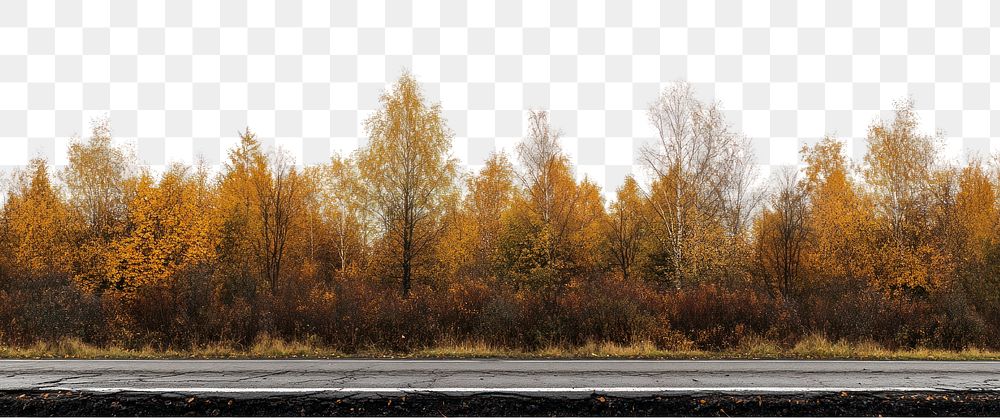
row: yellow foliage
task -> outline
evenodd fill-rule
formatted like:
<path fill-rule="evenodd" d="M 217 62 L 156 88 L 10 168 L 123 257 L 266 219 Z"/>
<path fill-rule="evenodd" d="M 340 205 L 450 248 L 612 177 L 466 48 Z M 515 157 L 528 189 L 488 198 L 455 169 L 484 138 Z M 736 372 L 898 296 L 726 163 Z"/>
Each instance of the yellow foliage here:
<path fill-rule="evenodd" d="M 448 237 L 442 240 L 441 256 L 444 262 L 451 265 L 452 274 L 464 273 L 479 277 L 485 277 L 495 275 L 497 271 L 494 265 L 500 255 L 500 241 L 504 226 L 504 217 L 511 208 L 516 191 L 514 170 L 512 165 L 504 154 L 493 154 L 486 162 L 484 168 L 476 175 L 469 178 L 466 183 L 467 192 L 461 208 L 448 232 Z"/>
<path fill-rule="evenodd" d="M 112 144 L 110 122 L 106 119 L 94 122 L 91 135 L 85 142 L 74 138 L 68 149 L 69 164 L 62 173 L 62 178 L 66 183 L 70 204 L 83 218 L 92 236 L 107 241 L 120 231 L 121 223 L 125 216 L 128 191 L 126 181 L 130 176 L 133 162 L 130 155 Z"/>
<path fill-rule="evenodd" d="M 45 161 L 41 159 L 33 159 L 25 170 L 17 174 L 15 188 L 9 194 L 2 211 L 3 241 L 0 246 L 4 246 L 13 270 L 23 272 L 68 272 L 74 232 L 71 214 L 58 192 L 51 183 Z"/>
<path fill-rule="evenodd" d="M 807 226 L 809 237 L 803 256 L 803 264 L 810 277 L 853 281 L 858 280 L 865 281 L 873 277 L 875 246 L 871 239 L 874 231 L 871 202 L 858 189 L 851 178 L 848 164 L 842 152 L 842 143 L 832 138 L 827 137 L 812 147 L 804 147 L 802 151 L 803 159 L 808 165 L 805 171 L 804 188 L 810 204 Z"/>
<path fill-rule="evenodd" d="M 255 134 L 247 130 L 240 135 L 240 142 L 230 152 L 218 185 L 218 196 L 214 215 L 222 222 L 221 239 L 219 256 L 222 275 L 241 285 L 236 291 L 250 293 L 256 288 L 256 284 L 262 281 L 263 269 L 260 267 L 256 232 L 264 228 L 257 213 L 261 199 L 256 184 L 266 184 L 270 180 L 268 163 Z"/>
<path fill-rule="evenodd" d="M 641 191 L 637 182 L 632 176 L 628 176 L 616 192 L 616 200 L 610 204 L 610 215 L 606 218 L 604 236 L 606 249 L 613 264 L 624 279 L 629 279 L 635 272 L 642 257 L 646 256 L 649 230 L 644 220 L 643 205 Z"/>
<path fill-rule="evenodd" d="M 955 199 L 954 216 L 957 224 L 960 243 L 955 254 L 970 262 L 982 262 L 985 258 L 988 251 L 997 244 L 997 232 L 998 213 L 996 204 L 997 200 L 997 194 L 992 182 L 980 163 L 975 162 L 962 170 L 959 179 L 958 189 Z"/>
<path fill-rule="evenodd" d="M 658 241 L 649 263 L 651 271 L 668 284 L 680 287 L 706 280 L 717 281 L 738 281 L 745 276 L 746 228 L 760 196 L 751 184 L 756 174 L 747 138 L 730 130 L 721 110 L 716 103 L 705 103 L 696 98 L 693 88 L 685 83 L 677 83 L 663 91 L 650 106 L 647 115 L 657 134 L 654 144 L 643 149 L 641 156 L 654 175 L 648 198 L 649 216 L 648 221 L 655 225 Z"/>
<path fill-rule="evenodd" d="M 730 250 L 734 243 L 720 219 L 714 216 L 699 195 L 698 189 L 692 184 L 693 180 L 674 168 L 652 182 L 649 200 L 649 216 L 657 246 L 652 268 L 657 275 L 678 288 L 700 281 L 718 280 L 731 275 L 734 258 Z"/>
<path fill-rule="evenodd" d="M 217 242 L 217 224 L 206 209 L 198 204 L 199 186 L 183 166 L 173 164 L 157 185 L 148 174 L 140 176 L 135 187 L 136 193 L 129 203 L 127 234 L 111 244 L 107 258 L 107 287 L 128 294 L 133 294 L 136 289 L 143 286 L 165 284 L 178 272 L 192 265 L 209 262 L 214 259 Z"/>
<path fill-rule="evenodd" d="M 334 156 L 328 164 L 308 169 L 306 173 L 318 189 L 316 194 L 317 204 L 316 212 L 320 220 L 319 232 L 315 238 L 320 251 L 316 257 L 325 259 L 340 278 L 349 276 L 349 272 L 354 271 L 364 266 L 367 254 L 367 246 L 371 233 L 366 217 L 362 189 L 356 164 L 353 160 Z M 324 251 L 322 247 L 328 247 L 329 255 Z"/>
<path fill-rule="evenodd" d="M 936 138 L 918 133 L 918 121 L 911 100 L 897 103 L 893 122 L 877 122 L 870 127 L 868 136 L 869 150 L 864 160 L 866 165 L 864 176 L 872 192 L 877 223 L 880 233 L 877 252 L 881 271 L 877 273 L 876 284 L 885 289 L 909 289 L 921 291 L 932 290 L 941 284 L 940 277 L 950 271 L 948 256 L 934 241 L 935 237 L 929 232 L 936 227 L 931 216 L 935 205 L 943 200 L 950 200 L 950 192 L 935 195 L 935 186 L 947 186 L 947 182 L 936 182 L 934 166 L 937 156 Z"/>
<path fill-rule="evenodd" d="M 458 196 L 455 180 L 458 170 L 457 161 L 449 156 L 452 135 L 446 126 L 439 105 L 427 105 L 417 82 L 409 73 L 405 73 L 380 99 L 381 106 L 365 123 L 369 144 L 358 153 L 357 163 L 369 212 L 382 237 L 380 256 L 390 268 L 388 273 L 401 279 L 402 294 L 408 295 L 414 274 L 431 263 L 428 258 L 445 227 L 445 215 L 454 207 Z"/>
<path fill-rule="evenodd" d="M 299 172 L 294 166 L 291 157 L 278 150 L 265 155 L 254 133 L 247 130 L 241 134 L 240 144 L 232 150 L 220 181 L 218 212 L 223 224 L 222 229 L 223 265 L 228 274 L 243 283 L 243 291 L 251 293 L 256 291 L 258 283 L 264 285 L 264 289 L 273 294 L 288 277 L 287 262 L 294 249 L 300 252 L 298 261 L 304 262 L 301 247 L 310 245 L 304 236 L 309 232 L 309 222 L 314 211 L 307 210 L 316 189 L 309 176 Z"/>
<path fill-rule="evenodd" d="M 786 172 L 777 192 L 767 207 L 757 219 L 755 231 L 757 246 L 758 263 L 770 288 L 777 288 L 784 297 L 793 296 L 800 287 L 800 273 L 803 259 L 802 254 L 805 247 L 808 234 L 807 220 L 809 215 L 805 192 L 793 174 Z"/>
<path fill-rule="evenodd" d="M 558 132 L 551 130 L 544 112 L 532 112 L 529 122 L 533 127 L 528 139 L 518 149 L 524 172 L 520 173 L 523 189 L 515 197 L 510 212 L 506 216 L 502 257 L 507 274 L 519 282 L 538 288 L 550 288 L 564 283 L 571 277 L 591 273 L 602 267 L 600 245 L 606 214 L 598 187 L 587 179 L 577 184 L 568 159 L 557 144 Z"/>
<path fill-rule="evenodd" d="M 130 154 L 112 143 L 110 124 L 107 118 L 94 123 L 91 135 L 86 141 L 74 139 L 68 149 L 68 165 L 61 174 L 68 196 L 67 202 L 73 213 L 73 218 L 80 220 L 81 227 L 75 244 L 78 249 L 72 252 L 71 261 L 74 280 L 87 291 L 102 291 L 109 285 L 107 266 L 112 243 L 122 237 L 125 232 L 130 196 L 134 195 L 133 162 Z"/>

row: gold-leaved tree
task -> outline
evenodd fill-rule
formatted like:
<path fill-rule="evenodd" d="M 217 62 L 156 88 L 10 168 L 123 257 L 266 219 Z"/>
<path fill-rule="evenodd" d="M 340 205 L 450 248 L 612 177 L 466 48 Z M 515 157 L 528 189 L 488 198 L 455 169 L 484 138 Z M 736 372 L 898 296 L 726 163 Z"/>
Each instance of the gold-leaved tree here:
<path fill-rule="evenodd" d="M 220 202 L 218 206 L 222 220 L 222 262 L 234 290 L 243 295 L 253 295 L 261 285 L 272 296 L 290 276 L 287 261 L 292 246 L 299 242 L 307 227 L 306 216 L 308 204 L 314 191 L 308 177 L 295 168 L 289 156 L 279 152 L 265 153 L 255 134 L 248 130 L 241 133 L 240 143 L 231 151 L 219 184 Z"/>
<path fill-rule="evenodd" d="M 571 277 L 582 277 L 594 272 L 598 267 L 600 252 L 597 248 L 605 214 L 602 200 L 598 187 L 588 179 L 577 183 L 570 162 L 559 144 L 559 131 L 551 126 L 546 111 L 530 111 L 528 120 L 529 128 L 527 137 L 516 147 L 521 165 L 518 175 L 521 187 L 513 202 L 508 218 L 502 248 L 507 277 L 532 288 L 555 289 L 568 282 Z"/>
<path fill-rule="evenodd" d="M 458 169 L 457 161 L 449 155 L 452 135 L 443 119 L 440 105 L 427 103 L 417 82 L 410 73 L 404 73 L 388 92 L 381 96 L 379 109 L 365 122 L 368 144 L 358 152 L 357 163 L 363 186 L 364 199 L 370 218 L 381 234 L 378 255 L 391 267 L 387 273 L 400 279 L 402 295 L 408 296 L 415 276 L 432 261 L 429 257 L 444 229 L 446 209 L 454 205 L 457 198 L 456 178 Z"/>
<path fill-rule="evenodd" d="M 0 263 L 0 267 L 20 276 L 29 276 L 36 273 L 47 274 L 70 273 L 69 259 L 73 249 L 72 244 L 76 232 L 71 214 L 58 189 L 52 184 L 46 162 L 41 158 L 32 159 L 27 167 L 16 175 L 13 189 L 9 192 L 0 217 L 0 247 L 3 253 Z"/>
<path fill-rule="evenodd" d="M 128 214 L 124 235 L 111 244 L 105 271 L 111 288 L 122 292 L 126 295 L 133 295 L 139 287 L 154 285 L 166 285 L 179 273 L 200 263 L 207 263 L 214 260 L 218 234 L 216 218 L 209 214 L 203 198 L 206 190 L 204 173 L 190 173 L 188 167 L 174 163 L 157 183 L 151 175 L 145 173 L 136 180 L 135 191 L 128 203 Z"/>
<path fill-rule="evenodd" d="M 741 245 L 749 220 L 760 200 L 760 194 L 751 183 L 755 176 L 753 156 L 745 137 L 731 131 L 718 105 L 700 101 L 689 84 L 679 83 L 667 88 L 649 107 L 648 117 L 657 135 L 654 142 L 642 149 L 641 158 L 654 175 L 648 196 L 651 226 L 658 241 L 651 265 L 653 272 L 678 288 L 707 279 L 718 279 L 739 275 L 738 261 L 745 252 Z"/>
<path fill-rule="evenodd" d="M 112 287 L 107 270 L 108 258 L 112 251 L 111 244 L 124 235 L 128 211 L 127 204 L 135 182 L 130 180 L 135 175 L 134 155 L 112 143 L 110 122 L 105 119 L 94 122 L 91 135 L 87 140 L 75 139 L 68 148 L 68 165 L 61 174 L 67 190 L 69 206 L 75 217 L 82 220 L 82 232 L 75 243 L 77 250 L 73 252 L 72 261 L 75 279 L 83 288 L 93 291 L 102 291 Z"/>
<path fill-rule="evenodd" d="M 919 132 L 918 118 L 911 100 L 897 103 L 894 118 L 890 121 L 878 121 L 870 126 L 868 136 L 869 151 L 865 157 L 864 177 L 873 195 L 876 218 L 879 231 L 879 270 L 875 276 L 878 286 L 884 289 L 926 292 L 940 286 L 950 268 L 950 258 L 936 246 L 931 232 L 934 228 L 931 209 L 936 202 L 934 189 L 938 147 L 938 138 Z"/>

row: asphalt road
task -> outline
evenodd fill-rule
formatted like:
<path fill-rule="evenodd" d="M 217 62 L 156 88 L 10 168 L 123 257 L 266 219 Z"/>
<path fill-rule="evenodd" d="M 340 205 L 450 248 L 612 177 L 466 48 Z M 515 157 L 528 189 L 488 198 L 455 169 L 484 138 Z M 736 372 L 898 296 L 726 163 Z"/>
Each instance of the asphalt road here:
<path fill-rule="evenodd" d="M 618 396 L 647 396 L 651 394 L 716 393 L 748 394 L 878 392 L 1000 391 L 1000 362 L 871 361 L 708 361 L 580 360 L 164 360 L 0 360 L 0 391 L 70 391 L 86 393 L 121 393 L 125 392 L 239 396 L 257 396 L 312 393 L 394 395 L 416 393 L 447 394 L 473 394 L 494 393 L 591 397 L 595 392 Z"/>

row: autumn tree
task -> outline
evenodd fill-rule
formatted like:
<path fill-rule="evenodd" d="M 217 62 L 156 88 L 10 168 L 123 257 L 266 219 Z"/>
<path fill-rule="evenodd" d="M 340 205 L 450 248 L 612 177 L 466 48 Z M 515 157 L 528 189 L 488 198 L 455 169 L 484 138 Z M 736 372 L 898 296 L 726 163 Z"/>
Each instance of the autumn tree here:
<path fill-rule="evenodd" d="M 640 262 L 649 230 L 646 226 L 642 210 L 644 203 L 638 183 L 632 176 L 628 176 L 616 192 L 616 200 L 611 203 L 609 214 L 605 223 L 606 248 L 616 268 L 624 280 L 631 279 Z"/>
<path fill-rule="evenodd" d="M 91 136 L 85 141 L 77 139 L 71 141 L 68 150 L 69 164 L 61 176 L 66 185 L 71 206 L 82 215 L 92 233 L 98 237 L 109 239 L 116 233 L 126 215 L 126 181 L 132 174 L 134 162 L 132 156 L 112 143 L 110 123 L 107 119 L 94 121 Z"/>
<path fill-rule="evenodd" d="M 897 102 L 894 120 L 890 121 L 878 121 L 870 126 L 868 135 L 869 149 L 865 159 L 864 177 L 874 196 L 876 212 L 883 234 L 880 252 L 884 257 L 881 261 L 880 284 L 883 288 L 901 288 L 925 291 L 937 286 L 941 281 L 940 273 L 942 265 L 947 263 L 942 252 L 938 251 L 931 243 L 927 233 L 931 227 L 929 215 L 934 197 L 932 192 L 934 171 L 938 148 L 937 138 L 919 133 L 919 124 L 911 101 Z"/>
<path fill-rule="evenodd" d="M 107 258 L 110 244 L 124 233 L 124 227 L 127 215 L 127 203 L 130 197 L 134 165 L 133 155 L 112 144 L 110 123 L 106 119 L 95 121 L 91 135 L 86 141 L 74 139 L 68 149 L 68 165 L 61 174 L 68 194 L 68 201 L 75 217 L 81 219 L 85 228 L 77 242 L 78 248 L 74 253 L 73 263 L 76 280 L 85 288 L 91 290 L 103 290 L 105 285 Z"/>
<path fill-rule="evenodd" d="M 725 266 L 723 261 L 731 256 L 726 250 L 737 236 L 743 233 L 760 195 L 751 188 L 754 170 L 752 156 L 745 138 L 730 131 L 718 106 L 704 104 L 696 98 L 690 86 L 682 83 L 669 88 L 649 107 L 648 118 L 657 133 L 657 142 L 644 148 L 641 155 L 646 166 L 651 169 L 654 178 L 648 198 L 660 240 L 660 254 L 666 264 L 659 270 L 678 287 L 705 274 L 718 274 Z"/>
<path fill-rule="evenodd" d="M 125 231 L 122 237 L 112 242 L 107 260 L 105 287 L 132 297 L 136 290 L 144 286 L 162 286 L 170 283 L 177 274 L 200 263 L 208 263 L 214 260 L 217 235 L 217 225 L 199 198 L 202 194 L 202 183 L 196 173 L 191 173 L 188 167 L 174 163 L 157 183 L 150 174 L 145 173 L 136 179 L 135 193 L 129 200 Z"/>
<path fill-rule="evenodd" d="M 568 165 L 568 158 L 563 154 L 559 141 L 561 133 L 549 124 L 547 111 L 529 111 L 528 123 L 529 127 L 528 136 L 517 145 L 517 154 L 523 169 L 518 173 L 521 184 L 531 202 L 531 210 L 540 218 L 541 222 L 546 224 L 550 223 L 557 214 L 556 206 L 559 202 L 556 196 L 558 176 L 565 173 L 563 169 Z"/>
<path fill-rule="evenodd" d="M 278 153 L 273 156 L 269 175 L 257 178 L 254 184 L 260 227 L 253 242 L 260 261 L 265 278 L 272 292 L 276 291 L 279 287 L 289 246 L 292 241 L 302 215 L 305 213 L 309 195 L 312 191 L 306 177 L 299 173 L 290 157 L 284 154 Z"/>
<path fill-rule="evenodd" d="M 255 183 L 265 182 L 270 170 L 266 157 L 255 134 L 247 130 L 240 133 L 240 142 L 229 151 L 228 158 L 219 177 L 217 215 L 222 221 L 221 241 L 219 251 L 221 276 L 225 278 L 224 288 L 226 294 L 247 298 L 254 296 L 257 292 L 258 287 L 264 287 L 261 280 L 262 271 L 259 267 L 254 239 L 249 233 L 263 228 L 256 213 L 259 200 Z"/>
<path fill-rule="evenodd" d="M 963 169 L 958 181 L 959 187 L 955 200 L 954 218 L 956 225 L 955 253 L 958 264 L 956 273 L 957 287 L 968 297 L 969 305 L 992 324 L 1000 323 L 1000 241 L 997 233 L 1000 226 L 1000 212 L 997 207 L 998 167 L 995 162 L 991 168 L 984 167 L 982 162 L 976 160 Z"/>
<path fill-rule="evenodd" d="M 363 186 L 360 182 L 360 174 L 354 161 L 350 159 L 334 155 L 330 162 L 310 169 L 309 174 L 315 177 L 314 182 L 318 188 L 315 197 L 318 201 L 318 214 L 326 226 L 323 230 L 330 231 L 315 238 L 321 243 L 318 247 L 319 252 L 331 251 L 320 257 L 325 259 L 328 266 L 339 277 L 343 278 L 362 268 L 365 261 L 366 248 L 369 238 L 368 229 L 365 221 L 365 206 L 361 199 Z"/>
<path fill-rule="evenodd" d="M 512 274 L 534 286 L 551 287 L 563 282 L 569 277 L 593 272 L 598 264 L 596 246 L 605 214 L 599 188 L 590 181 L 576 182 L 568 158 L 563 152 L 558 142 L 559 132 L 549 125 L 547 113 L 543 111 L 530 111 L 529 116 L 529 131 L 527 137 L 516 147 L 521 165 L 518 177 L 521 188 L 514 201 L 509 217 L 505 245 L 506 263 Z"/>
<path fill-rule="evenodd" d="M 279 288 L 284 272 L 283 267 L 293 235 L 299 231 L 300 220 L 305 211 L 311 189 L 305 177 L 296 169 L 287 155 L 276 152 L 269 157 L 262 149 L 254 133 L 247 130 L 241 134 L 240 143 L 231 151 L 220 181 L 220 192 L 222 199 L 220 209 L 225 220 L 223 226 L 223 245 L 226 260 L 245 284 L 252 284 L 257 281 L 254 276 L 273 294 Z"/>
<path fill-rule="evenodd" d="M 998 231 L 1000 216 L 998 212 L 996 187 L 993 183 L 987 170 L 980 161 L 974 161 L 962 169 L 958 181 L 958 189 L 956 194 L 953 214 L 956 224 L 956 239 L 954 253 L 966 263 L 977 262 L 984 260 L 989 249 L 998 244 Z"/>
<path fill-rule="evenodd" d="M 401 280 L 401 288 L 404 296 L 409 294 L 414 276 L 414 267 L 424 261 L 443 231 L 445 210 L 456 198 L 457 161 L 449 156 L 452 135 L 443 121 L 440 105 L 427 105 L 415 78 L 408 73 L 404 73 L 389 92 L 384 93 L 380 99 L 381 106 L 364 124 L 370 142 L 357 156 L 358 166 L 365 193 L 365 202 L 384 240 L 383 256 L 390 260 Z"/>
<path fill-rule="evenodd" d="M 874 225 L 871 202 L 853 179 L 850 163 L 844 155 L 841 142 L 831 137 L 827 137 L 810 147 L 806 146 L 801 150 L 802 158 L 806 165 L 802 184 L 809 203 L 810 215 L 807 220 L 809 235 L 808 245 L 803 254 L 803 267 L 811 277 L 865 284 L 873 275 L 874 258 L 877 252 L 872 237 Z"/>
<path fill-rule="evenodd" d="M 15 174 L 13 187 L 8 194 L 0 216 L 0 247 L 6 259 L 3 264 L 10 270 L 29 275 L 34 274 L 49 274 L 68 273 L 69 266 L 67 262 L 71 253 L 74 236 L 73 225 L 69 208 L 63 201 L 58 189 L 51 182 L 47 164 L 43 159 L 37 158 L 30 161 L 27 167 Z"/>
<path fill-rule="evenodd" d="M 721 221 L 729 236 L 738 240 L 750 229 L 750 225 L 766 194 L 766 188 L 755 185 L 760 174 L 755 161 L 755 156 L 748 137 L 736 135 L 728 145 L 718 170 L 725 174 L 720 176 L 720 181 L 717 187 L 719 196 L 720 212 Z"/>
<path fill-rule="evenodd" d="M 511 208 L 517 192 L 515 170 L 504 153 L 494 153 L 487 160 L 483 168 L 477 173 L 466 178 L 465 183 L 465 192 L 459 210 L 453 214 L 453 218 L 439 251 L 439 257 L 451 275 L 465 275 L 478 278 L 493 278 L 499 273 L 497 262 L 501 253 L 501 241 L 505 225 L 504 220 Z"/>
<path fill-rule="evenodd" d="M 468 193 L 464 207 L 466 213 L 471 217 L 475 227 L 476 245 L 475 258 L 480 274 L 485 274 L 497 256 L 499 242 L 502 231 L 504 215 L 509 211 L 517 190 L 515 184 L 515 172 L 513 166 L 504 154 L 493 154 L 486 162 L 485 167 L 474 177 L 469 180 L 467 184 Z"/>
<path fill-rule="evenodd" d="M 940 264 L 937 268 L 954 267 L 954 263 L 964 257 L 960 254 L 964 239 L 964 227 L 959 220 L 958 216 L 959 197 L 963 198 L 963 205 L 970 203 L 968 194 L 960 195 L 963 170 L 959 167 L 950 165 L 936 167 L 931 173 L 926 202 L 923 210 L 921 226 L 916 239 L 926 247 L 933 248 L 945 264 Z M 972 186 L 966 183 L 966 187 Z"/>
<path fill-rule="evenodd" d="M 884 219 L 889 236 L 895 245 L 906 245 L 908 234 L 912 234 L 912 228 L 919 227 L 920 219 L 918 218 L 921 207 L 925 204 L 931 181 L 931 176 L 937 153 L 937 142 L 935 138 L 918 132 L 918 122 L 912 101 L 905 101 L 896 104 L 895 118 L 891 122 L 879 121 L 870 126 L 868 136 L 869 149 L 864 160 L 866 167 L 864 173 L 867 183 L 875 193 L 878 214 Z"/>
<path fill-rule="evenodd" d="M 756 235 L 758 262 L 770 291 L 776 288 L 783 297 L 792 297 L 799 283 L 802 260 L 801 256 L 809 235 L 808 222 L 809 211 L 807 197 L 797 179 L 796 172 L 787 170 L 779 174 L 778 188 L 771 198 L 767 206 L 757 220 Z"/>
<path fill-rule="evenodd" d="M 567 241 L 573 250 L 571 251 L 574 267 L 573 273 L 578 277 L 588 277 L 592 278 L 606 273 L 607 267 L 600 247 L 603 231 L 602 226 L 605 222 L 607 214 L 601 187 L 589 178 L 585 177 L 580 181 L 576 183 L 575 204 L 571 219 L 560 233 L 569 235 Z"/>

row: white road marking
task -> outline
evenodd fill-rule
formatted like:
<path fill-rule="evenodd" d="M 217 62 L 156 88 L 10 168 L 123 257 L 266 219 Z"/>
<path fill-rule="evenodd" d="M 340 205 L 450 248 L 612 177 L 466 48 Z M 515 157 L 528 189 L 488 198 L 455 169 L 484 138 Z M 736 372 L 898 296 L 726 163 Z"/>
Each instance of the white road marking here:
<path fill-rule="evenodd" d="M 792 393 L 815 392 L 935 392 L 949 389 L 947 388 L 911 387 L 421 387 L 402 387 L 398 388 L 386 387 L 255 387 L 244 388 L 226 387 L 76 387 L 54 386 L 38 388 L 47 391 L 70 391 L 108 393 L 125 392 L 160 393 L 340 393 L 569 393 L 633 393 L 722 392 L 745 393 Z"/>
<path fill-rule="evenodd" d="M 646 359 L 624 358 L 590 359 L 519 359 L 497 358 L 455 359 L 409 359 L 405 358 L 389 359 L 372 359 L 334 357 L 330 358 L 291 358 L 257 359 L 252 358 L 236 359 L 204 358 L 126 359 L 64 359 L 60 358 L 44 359 L 0 359 L 0 363 L 145 363 L 272 363 L 399 363 L 606 363 L 659 363 L 663 364 L 676 363 L 712 363 L 729 364 L 752 363 L 849 364 L 855 363 L 868 364 L 929 364 L 933 365 L 968 364 L 980 364 L 999 365 L 1000 361 L 994 360 L 855 360 L 843 359 L 821 360 L 771 359 L 745 360 L 733 359 Z"/>

